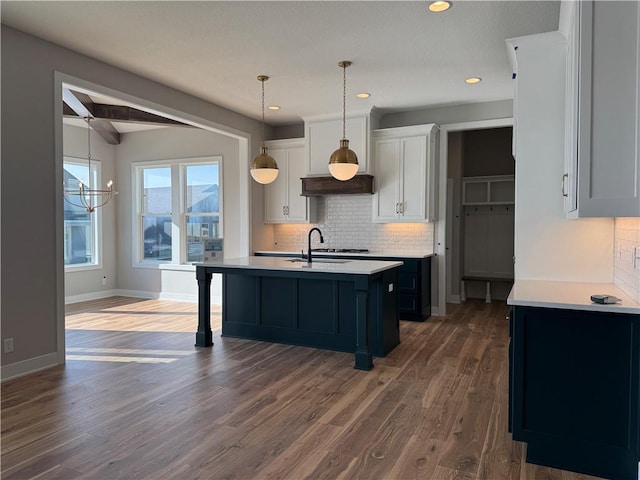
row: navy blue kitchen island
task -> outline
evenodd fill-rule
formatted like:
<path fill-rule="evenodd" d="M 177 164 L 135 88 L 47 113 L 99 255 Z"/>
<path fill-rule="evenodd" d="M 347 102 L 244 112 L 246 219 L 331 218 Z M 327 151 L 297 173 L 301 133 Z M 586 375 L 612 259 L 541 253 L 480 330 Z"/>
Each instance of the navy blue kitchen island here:
<path fill-rule="evenodd" d="M 399 343 L 398 298 L 397 293 L 398 269 L 403 262 L 380 261 L 315 259 L 311 265 L 299 258 L 246 257 L 226 260 L 221 263 L 204 263 L 195 265 L 199 292 L 198 327 L 195 346 L 208 347 L 213 345 L 210 318 L 210 290 L 212 274 L 222 274 L 222 336 L 234 337 L 327 349 L 355 353 L 355 369 L 368 370 L 373 367 L 372 356 L 384 357 Z"/>

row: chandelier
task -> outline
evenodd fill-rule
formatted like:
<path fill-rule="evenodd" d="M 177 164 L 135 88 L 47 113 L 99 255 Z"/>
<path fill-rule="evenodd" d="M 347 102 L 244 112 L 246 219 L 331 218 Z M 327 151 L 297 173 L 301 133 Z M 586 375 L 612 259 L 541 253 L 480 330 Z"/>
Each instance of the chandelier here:
<path fill-rule="evenodd" d="M 108 203 L 116 193 L 113 189 L 113 181 L 109 180 L 105 189 L 98 189 L 92 188 L 92 181 L 93 173 L 91 167 L 91 127 L 90 123 L 92 118 L 88 116 L 84 118 L 87 123 L 88 141 L 88 153 L 87 157 L 88 163 L 88 179 L 86 184 L 80 179 L 76 188 L 65 188 L 68 186 L 65 183 L 64 196 L 65 200 L 70 204 L 84 209 L 91 214 L 98 208 Z"/>

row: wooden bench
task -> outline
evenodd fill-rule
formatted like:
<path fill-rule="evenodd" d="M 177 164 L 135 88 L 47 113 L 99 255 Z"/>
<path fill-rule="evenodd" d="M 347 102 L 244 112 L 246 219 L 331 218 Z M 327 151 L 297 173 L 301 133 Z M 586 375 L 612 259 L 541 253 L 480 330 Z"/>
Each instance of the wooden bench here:
<path fill-rule="evenodd" d="M 463 302 L 466 301 L 465 282 L 467 281 L 482 282 L 486 282 L 486 288 L 485 303 L 491 303 L 491 282 L 496 282 L 513 283 L 513 278 L 501 277 L 477 276 L 472 276 L 466 275 L 461 278 L 460 300 Z"/>

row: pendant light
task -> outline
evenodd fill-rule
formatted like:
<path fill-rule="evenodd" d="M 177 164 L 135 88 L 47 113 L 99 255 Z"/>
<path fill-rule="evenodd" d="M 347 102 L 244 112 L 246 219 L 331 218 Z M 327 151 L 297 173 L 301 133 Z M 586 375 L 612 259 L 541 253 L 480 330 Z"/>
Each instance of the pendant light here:
<path fill-rule="evenodd" d="M 88 163 L 88 176 L 87 185 L 81 180 L 78 181 L 78 187 L 74 189 L 69 189 L 65 188 L 63 193 L 66 201 L 72 205 L 85 209 L 89 213 L 93 213 L 95 209 L 104 205 L 110 201 L 114 195 L 118 193 L 113 190 L 113 181 L 111 180 L 106 184 L 106 189 L 98 189 L 92 188 L 92 182 L 93 172 L 91 166 L 91 128 L 90 123 L 92 118 L 89 116 L 84 119 L 87 123 L 88 141 L 88 153 L 87 157 Z"/>
<path fill-rule="evenodd" d="M 264 117 L 265 110 L 264 93 L 264 82 L 270 78 L 265 75 L 260 75 L 256 78 L 262 83 L 262 143 L 259 155 L 254 158 L 250 168 L 250 172 L 253 179 L 260 184 L 269 184 L 276 180 L 279 172 L 276 160 L 272 156 L 268 155 L 268 149 L 265 145 L 264 124 L 265 126 Z"/>
<path fill-rule="evenodd" d="M 343 69 L 343 112 L 342 121 L 343 133 L 340 142 L 340 148 L 332 153 L 329 162 L 329 170 L 332 176 L 338 180 L 345 181 L 354 177 L 358 171 L 359 166 L 356 153 L 349 149 L 349 141 L 346 137 L 346 69 L 353 63 L 350 61 L 340 61 L 337 65 Z"/>

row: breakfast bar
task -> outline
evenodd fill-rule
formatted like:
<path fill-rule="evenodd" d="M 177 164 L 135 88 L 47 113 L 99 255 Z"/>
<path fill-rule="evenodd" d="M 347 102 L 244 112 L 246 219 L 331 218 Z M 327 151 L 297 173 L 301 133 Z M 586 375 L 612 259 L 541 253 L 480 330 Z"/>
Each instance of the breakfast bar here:
<path fill-rule="evenodd" d="M 327 349 L 355 353 L 355 369 L 368 370 L 373 366 L 372 356 L 384 357 L 399 343 L 399 324 L 397 312 L 397 288 L 398 270 L 402 262 L 388 261 L 333 259 L 316 259 L 311 263 L 301 258 L 250 257 L 227 259 L 218 263 L 203 263 L 195 265 L 199 292 L 198 327 L 195 346 L 208 347 L 213 345 L 210 317 L 210 287 L 213 273 L 222 274 L 222 336 L 242 338 Z"/>

